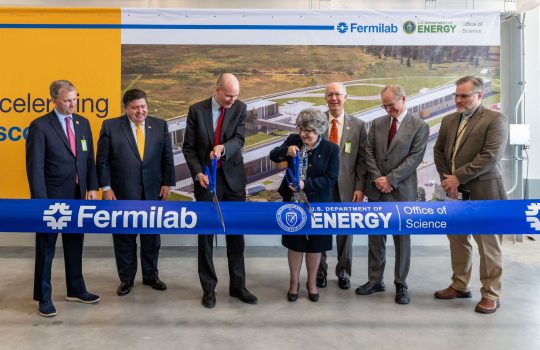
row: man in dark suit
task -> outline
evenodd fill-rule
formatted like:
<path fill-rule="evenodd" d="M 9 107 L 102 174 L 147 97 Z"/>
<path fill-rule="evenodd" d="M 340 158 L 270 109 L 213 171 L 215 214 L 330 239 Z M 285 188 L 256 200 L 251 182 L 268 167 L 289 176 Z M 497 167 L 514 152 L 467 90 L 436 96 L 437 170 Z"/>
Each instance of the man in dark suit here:
<path fill-rule="evenodd" d="M 508 136 L 508 121 L 502 113 L 483 108 L 482 103 L 484 83 L 480 77 L 466 76 L 456 81 L 455 101 L 457 112 L 449 115 L 443 119 L 434 149 L 434 158 L 436 167 L 441 179 L 441 183 L 448 196 L 455 199 L 468 197 L 472 200 L 496 200 L 507 199 L 499 166 L 499 162 L 504 154 Z M 482 313 L 495 313 L 500 304 L 502 265 L 502 235 L 474 235 L 480 254 L 481 301 L 476 305 L 475 311 Z M 440 299 L 471 298 L 470 281 L 472 270 L 472 254 L 471 235 L 449 235 L 452 269 L 452 283 L 448 288 L 435 292 L 435 297 Z"/>
<path fill-rule="evenodd" d="M 123 97 L 124 115 L 103 122 L 97 149 L 97 170 L 100 187 L 103 187 L 103 200 L 167 200 L 171 186 L 175 186 L 175 176 L 171 142 L 166 121 L 148 115 L 147 97 L 143 90 L 132 89 L 125 92 Z M 137 269 L 137 250 L 136 235 L 128 234 L 113 234 L 113 240 L 118 273 L 121 282 L 117 290 L 119 297 L 128 294 L 133 284 Z M 160 246 L 160 234 L 140 234 L 140 249 L 143 284 L 148 285 L 157 290 L 166 290 L 166 284 L 159 279 L 157 266 Z"/>
<path fill-rule="evenodd" d="M 246 181 L 242 152 L 242 148 L 244 144 L 245 120 L 247 112 L 245 104 L 238 99 L 240 87 L 237 78 L 228 72 L 218 78 L 214 94 L 211 98 L 202 101 L 190 106 L 188 114 L 183 146 L 183 153 L 194 181 L 194 193 L 197 201 L 212 201 L 208 188 L 209 182 L 203 170 L 216 155 L 220 160 L 217 172 L 217 196 L 220 201 L 245 201 L 246 195 L 245 187 Z M 227 235 L 226 239 L 230 281 L 229 290 L 230 295 L 238 298 L 245 303 L 256 304 L 258 299 L 246 289 L 245 282 L 244 247 L 244 237 L 240 235 Z M 203 291 L 202 304 L 208 308 L 214 307 L 216 302 L 215 293 L 217 278 L 213 262 L 213 235 L 198 235 L 198 272 Z"/>
<path fill-rule="evenodd" d="M 94 158 L 92 134 L 88 120 L 74 112 L 77 105 L 77 93 L 73 84 L 65 80 L 52 81 L 50 88 L 51 98 L 55 105 L 54 110 L 36 119 L 30 124 L 26 144 L 26 169 L 32 199 L 96 199 L 98 186 Z M 39 313 L 43 316 L 48 317 L 56 315 L 56 310 L 52 302 L 51 269 L 58 233 L 36 233 L 36 252 L 34 286 L 34 300 L 39 301 Z M 66 300 L 87 303 L 97 303 L 101 298 L 87 291 L 82 273 L 83 234 L 62 234 L 67 291 Z"/>
<path fill-rule="evenodd" d="M 340 160 L 339 179 L 333 188 L 333 200 L 337 202 L 359 202 L 363 201 L 366 178 L 365 150 L 367 135 L 367 130 L 363 121 L 346 113 L 344 107 L 347 97 L 346 87 L 341 83 L 334 82 L 327 85 L 325 92 L 325 98 L 329 109 L 328 114 L 329 128 L 323 137 L 338 145 L 340 149 Z M 338 286 L 342 289 L 349 289 L 352 266 L 352 251 L 353 235 L 336 235 L 336 241 L 338 260 L 335 270 L 338 280 Z M 324 288 L 327 284 L 327 272 L 328 268 L 326 253 L 323 250 L 317 278 L 317 287 Z"/>
<path fill-rule="evenodd" d="M 429 127 L 424 121 L 408 112 L 406 106 L 406 98 L 404 89 L 398 85 L 388 85 L 382 90 L 381 95 L 382 106 L 388 114 L 373 121 L 369 130 L 366 155 L 366 161 L 368 169 L 368 182 L 366 190 L 366 195 L 370 201 L 390 202 L 403 201 L 417 201 L 417 176 L 416 169 L 422 161 L 426 148 L 429 135 Z M 386 290 L 383 279 L 386 257 L 386 235 L 369 235 L 368 240 L 369 254 L 368 259 L 368 275 L 369 281 L 355 290 L 358 295 L 366 295 Z M 406 280 L 410 266 L 410 255 L 411 251 L 410 236 L 406 235 L 393 235 L 395 250 L 395 257 L 394 283 L 396 287 L 396 293 L 395 302 L 399 304 L 409 304 L 410 300 Z"/>

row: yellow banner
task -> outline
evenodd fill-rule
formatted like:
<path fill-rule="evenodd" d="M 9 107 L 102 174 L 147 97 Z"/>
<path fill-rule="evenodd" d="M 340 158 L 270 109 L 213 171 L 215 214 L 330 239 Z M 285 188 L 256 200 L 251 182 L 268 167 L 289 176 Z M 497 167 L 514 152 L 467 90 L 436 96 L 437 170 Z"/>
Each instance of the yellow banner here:
<path fill-rule="evenodd" d="M 64 79 L 69 80 L 76 86 L 79 98 L 78 113 L 90 120 L 94 136 L 95 145 L 103 119 L 118 116 L 121 108 L 121 29 L 100 28 L 99 24 L 121 24 L 121 9 L 66 9 L 0 8 L 0 35 L 2 46 L 0 58 L 0 122 L 0 198 L 29 198 L 25 167 L 25 139 L 27 127 L 32 120 L 46 113 L 54 108 L 54 104 L 50 102 L 49 85 L 53 80 Z M 66 24 L 77 24 L 80 28 L 61 28 Z"/>

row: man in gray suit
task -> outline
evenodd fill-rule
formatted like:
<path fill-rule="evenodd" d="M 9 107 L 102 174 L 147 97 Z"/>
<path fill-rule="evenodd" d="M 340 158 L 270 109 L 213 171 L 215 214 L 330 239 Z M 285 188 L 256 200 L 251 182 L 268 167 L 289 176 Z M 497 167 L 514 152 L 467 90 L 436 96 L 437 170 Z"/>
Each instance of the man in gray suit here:
<path fill-rule="evenodd" d="M 366 195 L 370 201 L 390 202 L 401 201 L 415 201 L 417 197 L 417 176 L 416 169 L 423 159 L 429 134 L 429 127 L 424 121 L 408 112 L 406 106 L 406 98 L 404 89 L 398 85 L 388 85 L 381 92 L 382 106 L 388 114 L 373 121 L 369 130 L 366 154 L 366 160 L 368 171 L 368 182 L 366 186 Z M 369 281 L 355 290 L 358 295 L 366 295 L 386 290 L 383 279 L 386 257 L 386 236 L 380 235 L 370 235 L 368 240 L 369 254 L 368 263 L 369 267 L 368 274 Z M 406 280 L 410 265 L 410 235 L 393 235 L 396 257 L 394 275 L 394 283 L 396 287 L 395 303 L 407 305 L 410 301 Z"/>
<path fill-rule="evenodd" d="M 466 76 L 456 81 L 455 99 L 457 112 L 448 116 L 443 119 L 434 149 L 434 158 L 436 167 L 441 179 L 441 183 L 448 196 L 455 199 L 467 197 L 472 200 L 496 200 L 507 199 L 498 162 L 503 157 L 508 135 L 508 121 L 503 114 L 483 108 L 482 103 L 484 82 L 480 77 Z M 502 265 L 502 235 L 474 235 L 474 239 L 478 245 L 480 257 L 481 300 L 476 306 L 475 311 L 482 313 L 495 313 L 500 304 Z M 439 299 L 472 298 L 469 285 L 472 269 L 472 247 L 469 235 L 449 235 L 452 269 L 452 283 L 448 288 L 435 292 L 435 297 Z"/>
<path fill-rule="evenodd" d="M 344 107 L 347 97 L 346 87 L 341 83 L 334 82 L 327 85 L 325 92 L 325 97 L 329 110 L 327 114 L 329 119 L 329 130 L 324 134 L 324 138 L 338 145 L 340 149 L 340 160 L 339 179 L 333 189 L 333 199 L 337 202 L 361 202 L 364 197 L 364 191 L 366 179 L 365 150 L 367 135 L 367 130 L 363 121 L 346 113 Z M 335 271 L 338 278 L 338 286 L 342 289 L 350 289 L 350 284 L 352 261 L 352 251 L 353 235 L 337 235 L 336 240 L 338 259 Z M 322 257 L 317 276 L 317 287 L 324 288 L 327 284 L 327 272 L 328 268 L 326 252 L 322 252 Z"/>

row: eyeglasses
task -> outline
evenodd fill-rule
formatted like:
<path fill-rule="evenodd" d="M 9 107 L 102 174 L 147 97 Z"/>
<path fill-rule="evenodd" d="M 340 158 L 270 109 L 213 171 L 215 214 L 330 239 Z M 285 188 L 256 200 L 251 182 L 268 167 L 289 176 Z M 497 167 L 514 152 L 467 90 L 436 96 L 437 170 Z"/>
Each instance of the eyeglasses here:
<path fill-rule="evenodd" d="M 481 92 L 475 91 L 477 92 L 472 92 L 468 94 L 459 94 L 453 93 L 452 95 L 454 99 L 460 98 L 461 99 L 465 99 L 472 96 L 472 95 L 480 93 Z"/>
<path fill-rule="evenodd" d="M 310 129 L 297 128 L 299 134 L 304 134 L 308 135 L 312 133 L 313 133 L 314 135 L 315 131 Z"/>
<path fill-rule="evenodd" d="M 391 109 L 394 109 L 396 104 L 394 103 L 390 104 L 386 104 L 386 105 L 384 104 L 380 105 L 380 107 L 387 111 Z"/>

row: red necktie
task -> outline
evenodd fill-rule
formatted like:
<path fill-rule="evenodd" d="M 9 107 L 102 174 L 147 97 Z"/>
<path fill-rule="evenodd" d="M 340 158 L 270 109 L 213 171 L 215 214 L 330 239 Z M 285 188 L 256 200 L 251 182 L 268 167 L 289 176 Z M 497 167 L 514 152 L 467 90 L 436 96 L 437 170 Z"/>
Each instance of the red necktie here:
<path fill-rule="evenodd" d="M 392 123 L 388 134 L 388 138 L 387 147 L 389 147 L 397 131 L 397 118 L 393 118 L 392 116 Z"/>
<path fill-rule="evenodd" d="M 67 137 L 70 148 L 75 158 L 77 154 L 75 137 L 74 133 L 71 128 L 71 117 L 69 116 L 65 118 L 66 128 Z M 76 183 L 79 183 L 78 173 L 75 179 Z"/>
<path fill-rule="evenodd" d="M 214 139 L 214 146 L 219 145 L 220 143 L 220 138 L 222 126 L 223 121 L 225 112 L 225 108 L 221 106 L 220 109 L 220 113 L 215 130 Z M 219 160 L 218 163 L 217 167 L 220 168 L 221 166 L 221 160 Z"/>
<path fill-rule="evenodd" d="M 338 129 L 337 122 L 338 122 L 336 118 L 334 118 L 331 122 L 332 124 L 329 137 L 330 142 L 335 143 L 333 144 L 338 144 L 338 136 L 339 138 Z"/>

